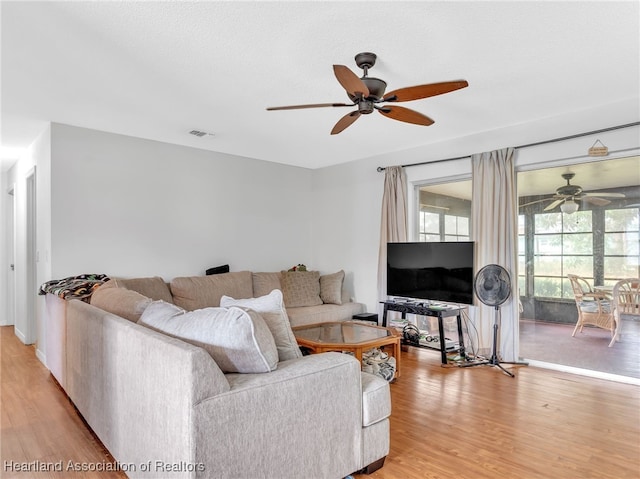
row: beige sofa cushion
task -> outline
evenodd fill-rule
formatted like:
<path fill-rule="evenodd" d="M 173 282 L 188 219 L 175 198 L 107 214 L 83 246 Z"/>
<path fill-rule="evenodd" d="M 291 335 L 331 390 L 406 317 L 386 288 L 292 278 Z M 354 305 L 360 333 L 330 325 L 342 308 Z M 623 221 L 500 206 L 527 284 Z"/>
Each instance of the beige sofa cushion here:
<path fill-rule="evenodd" d="M 320 294 L 320 275 L 318 271 L 282 271 L 281 282 L 285 305 L 288 308 L 293 307 L 314 306 L 323 304 Z"/>
<path fill-rule="evenodd" d="M 254 311 L 238 307 L 222 308 L 211 307 L 188 312 L 179 307 L 159 300 L 150 304 L 141 316 L 138 323 L 203 348 L 209 353 L 224 373 L 260 373 L 269 372 L 277 368 L 278 352 L 272 335 L 263 318 Z"/>
<path fill-rule="evenodd" d="M 153 300 L 162 300 L 169 303 L 173 302 L 171 293 L 168 285 L 162 277 L 155 277 L 133 278 L 129 279 L 125 278 L 113 278 L 102 286 L 100 287 L 112 288 L 116 287 L 120 288 L 124 288 L 135 291 Z"/>
<path fill-rule="evenodd" d="M 281 279 L 281 272 L 255 272 L 252 274 L 253 286 L 253 296 L 258 297 L 265 296 L 275 289 L 282 290 Z"/>
<path fill-rule="evenodd" d="M 173 296 L 173 303 L 189 311 L 210 307 L 220 307 L 220 299 L 224 294 L 236 298 L 253 298 L 252 272 L 248 271 L 241 272 L 233 272 L 207 276 L 182 277 L 174 278 L 170 284 L 170 289 Z"/>
<path fill-rule="evenodd" d="M 345 274 L 343 270 L 332 274 L 320 276 L 319 280 L 320 282 L 320 296 L 324 304 L 335 304 L 339 305 L 342 304 L 342 290 Z"/>
<path fill-rule="evenodd" d="M 138 321 L 141 315 L 152 301 L 152 299 L 141 294 L 135 291 L 116 287 L 101 287 L 95 290 L 91 297 L 90 303 L 94 306 L 106 311 L 117 315 L 134 322 Z"/>
<path fill-rule="evenodd" d="M 303 357 L 294 335 L 284 306 L 282 293 L 279 289 L 275 289 L 267 295 L 258 298 L 242 299 L 237 299 L 227 296 L 223 296 L 220 303 L 221 307 L 239 306 L 248 308 L 257 312 L 263 317 L 273 336 L 278 350 L 279 360 L 282 361 Z"/>

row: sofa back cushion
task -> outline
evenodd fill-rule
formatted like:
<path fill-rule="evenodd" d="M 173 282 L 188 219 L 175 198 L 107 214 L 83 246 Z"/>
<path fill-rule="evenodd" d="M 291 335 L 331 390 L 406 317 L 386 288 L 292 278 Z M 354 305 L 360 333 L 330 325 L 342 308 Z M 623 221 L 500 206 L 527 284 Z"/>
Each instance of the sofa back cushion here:
<path fill-rule="evenodd" d="M 105 287 L 109 282 L 95 290 L 91 297 L 90 303 L 94 306 L 116 315 L 134 322 L 138 321 L 141 315 L 152 301 L 152 299 L 141 294 L 135 291 L 117 287 Z"/>
<path fill-rule="evenodd" d="M 224 373 L 261 373 L 275 370 L 278 362 L 278 352 L 272 335 L 263 318 L 256 312 L 238 307 L 222 308 L 211 307 L 188 312 L 175 305 L 160 301 L 151 303 L 140 317 L 138 323 L 203 348 L 209 353 Z"/>
<path fill-rule="evenodd" d="M 279 360 L 283 361 L 302 357 L 300 350 L 293 332 L 284 306 L 282 293 L 279 289 L 275 289 L 267 295 L 256 298 L 244 299 L 237 299 L 227 296 L 222 296 L 221 303 L 221 307 L 241 306 L 257 312 L 262 316 L 270 330 L 274 338 L 278 352 Z"/>
<path fill-rule="evenodd" d="M 112 288 L 114 287 L 123 288 L 137 292 L 153 300 L 160 300 L 171 303 L 172 301 L 172 296 L 168 285 L 162 277 L 154 277 L 132 278 L 113 278 L 102 286 L 100 287 Z"/>
<path fill-rule="evenodd" d="M 281 272 L 252 272 L 253 290 L 253 297 L 260 297 L 268 295 L 274 290 L 282 290 L 281 279 Z"/>
<path fill-rule="evenodd" d="M 226 295 L 236 298 L 253 298 L 252 274 L 249 270 L 240 272 L 233 272 L 207 276 L 182 277 L 174 278 L 170 284 L 170 290 L 175 304 L 189 311 L 210 307 L 219 307 L 221 296 Z"/>

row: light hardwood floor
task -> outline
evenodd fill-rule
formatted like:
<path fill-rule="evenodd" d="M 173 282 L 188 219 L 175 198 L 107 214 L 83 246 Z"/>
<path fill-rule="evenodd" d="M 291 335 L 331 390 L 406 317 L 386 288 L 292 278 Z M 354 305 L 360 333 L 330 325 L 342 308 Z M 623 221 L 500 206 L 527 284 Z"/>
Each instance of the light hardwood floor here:
<path fill-rule="evenodd" d="M 465 369 L 439 367 L 439 352 L 410 348 L 402 353 L 402 376 L 391 387 L 393 410 L 391 421 L 391 451 L 383 468 L 369 476 L 357 475 L 357 479 L 414 479 L 459 477 L 481 479 L 615 478 L 640 478 L 640 387 L 528 367 L 513 368 L 516 378 L 510 378 L 496 368 L 484 366 Z M 113 460 L 92 434 L 56 383 L 35 356 L 33 347 L 24 346 L 15 338 L 12 327 L 1 327 L 0 332 L 2 347 L 0 477 L 14 478 L 47 477 L 123 478 L 124 473 L 78 473 L 72 476 L 67 473 L 10 473 L 5 470 L 5 462 L 56 461 L 87 463 L 101 463 Z"/>

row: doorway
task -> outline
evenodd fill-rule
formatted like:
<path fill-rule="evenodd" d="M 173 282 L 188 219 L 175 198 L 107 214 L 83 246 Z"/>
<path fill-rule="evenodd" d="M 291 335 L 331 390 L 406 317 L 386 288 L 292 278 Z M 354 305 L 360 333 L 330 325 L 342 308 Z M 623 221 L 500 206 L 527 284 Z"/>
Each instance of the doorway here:
<path fill-rule="evenodd" d="M 593 290 L 597 285 L 612 286 L 618 279 L 639 277 L 640 270 L 640 157 L 635 156 L 518 172 L 519 221 L 518 276 L 520 299 L 523 309 L 520 318 L 520 356 L 529 361 L 588 371 L 597 375 L 612 375 L 640 379 L 638 356 L 640 352 L 640 324 L 633 324 L 624 340 L 609 348 L 610 331 L 586 326 L 582 333 L 572 334 L 577 320 L 577 305 L 567 274 L 575 274 L 585 279 Z"/>
<path fill-rule="evenodd" d="M 11 325 L 15 324 L 15 296 L 16 292 L 15 287 L 15 233 L 16 229 L 15 224 L 15 185 L 11 185 L 7 191 L 8 199 L 5 209 L 5 225 L 6 229 L 5 231 L 6 249 L 5 253 L 9 264 L 9 269 L 4 272 L 7 286 L 5 293 L 7 302 L 5 312 L 6 316 L 2 320 L 2 325 Z"/>
<path fill-rule="evenodd" d="M 33 344 L 35 341 L 37 302 L 37 269 L 36 265 L 37 259 L 36 230 L 37 215 L 36 208 L 36 173 L 35 168 L 26 176 L 26 269 L 25 273 L 26 293 L 24 297 L 26 302 L 26 322 L 24 334 L 25 336 L 25 344 Z"/>

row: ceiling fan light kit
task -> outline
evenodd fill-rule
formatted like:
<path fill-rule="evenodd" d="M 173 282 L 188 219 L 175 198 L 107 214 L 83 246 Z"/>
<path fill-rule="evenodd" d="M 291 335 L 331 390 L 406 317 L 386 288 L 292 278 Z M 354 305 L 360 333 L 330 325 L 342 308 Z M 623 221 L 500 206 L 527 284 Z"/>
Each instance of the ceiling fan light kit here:
<path fill-rule="evenodd" d="M 331 131 L 332 135 L 339 133 L 355 122 L 362 114 L 369 114 L 376 110 L 386 117 L 402 122 L 425 126 L 435 123 L 432 119 L 414 110 L 394 105 L 380 105 L 386 102 L 401 102 L 422 99 L 454 91 L 468 86 L 468 82 L 464 80 L 419 85 L 395 90 L 385 95 L 387 84 L 384 80 L 368 76 L 369 69 L 374 66 L 377 58 L 376 54 L 369 52 L 364 52 L 356 55 L 355 60 L 358 67 L 363 69 L 364 73 L 360 78 L 347 67 L 343 65 L 333 65 L 334 74 L 352 102 L 351 104 L 339 103 L 329 103 L 268 107 L 267 111 L 328 107 L 347 107 L 356 106 L 357 110 L 350 112 L 339 120 Z"/>
<path fill-rule="evenodd" d="M 561 211 L 566 214 L 572 214 L 578 211 L 579 207 L 578 203 L 577 203 L 572 199 L 565 201 L 560 207 Z"/>

